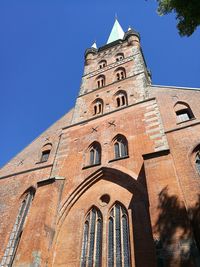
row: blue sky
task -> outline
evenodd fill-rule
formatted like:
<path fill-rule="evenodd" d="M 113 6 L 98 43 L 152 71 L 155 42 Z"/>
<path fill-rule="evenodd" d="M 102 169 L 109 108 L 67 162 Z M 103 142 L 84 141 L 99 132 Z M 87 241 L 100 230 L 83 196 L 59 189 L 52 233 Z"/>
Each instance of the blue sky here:
<path fill-rule="evenodd" d="M 0 139 L 0 167 L 19 152 L 35 138 L 64 114 L 73 106 L 79 90 L 83 68 L 84 51 L 96 40 L 98 47 L 105 44 L 114 22 L 116 12 L 120 23 L 124 30 L 131 26 L 140 32 L 143 51 L 148 65 L 152 72 L 153 78 L 153 84 L 200 87 L 200 51 L 199 47 L 200 33 L 199 29 L 189 38 L 179 36 L 176 27 L 175 15 L 159 17 L 156 12 L 157 5 L 155 0 L 92 0 L 58 0 L 12 0 L 0 0 L 0 90 L 1 94 L 0 117 L 1 124 Z"/>

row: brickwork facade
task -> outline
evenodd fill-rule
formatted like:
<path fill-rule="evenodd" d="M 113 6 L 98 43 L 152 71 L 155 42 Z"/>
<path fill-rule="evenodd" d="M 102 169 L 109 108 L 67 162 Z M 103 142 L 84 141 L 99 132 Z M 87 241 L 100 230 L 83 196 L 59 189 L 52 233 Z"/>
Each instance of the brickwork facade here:
<path fill-rule="evenodd" d="M 123 38 L 110 43 L 98 49 L 94 47 L 86 50 L 84 71 L 79 95 L 73 109 L 35 140 L 0 170 L 0 266 L 4 267 L 8 266 L 25 267 L 32 266 L 87 267 L 91 266 L 134 267 L 180 267 L 185 266 L 189 267 L 200 266 L 200 233 L 199 229 L 200 221 L 200 159 L 199 155 L 200 137 L 200 114 L 199 107 L 200 93 L 199 89 L 156 86 L 152 85 L 142 52 L 138 33 L 129 28 Z M 31 201 L 27 205 L 27 198 L 31 193 Z"/>

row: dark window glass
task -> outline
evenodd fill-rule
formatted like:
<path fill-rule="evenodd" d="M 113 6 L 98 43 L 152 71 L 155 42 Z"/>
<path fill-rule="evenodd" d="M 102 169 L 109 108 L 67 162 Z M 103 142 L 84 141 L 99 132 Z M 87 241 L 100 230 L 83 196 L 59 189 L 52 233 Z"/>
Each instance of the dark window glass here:
<path fill-rule="evenodd" d="M 100 144 L 96 143 L 91 147 L 90 152 L 89 166 L 90 165 L 100 164 L 101 160 L 101 149 Z"/>
<path fill-rule="evenodd" d="M 123 105 L 125 105 L 125 96 L 123 95 L 121 96 L 122 104 Z"/>
<path fill-rule="evenodd" d="M 96 208 L 92 208 L 92 209 L 89 213 L 85 222 L 84 229 L 82 245 L 81 266 L 82 267 L 91 267 L 95 266 L 96 267 L 100 267 L 101 265 L 102 249 L 102 218 L 101 214 Z"/>
<path fill-rule="evenodd" d="M 196 168 L 199 174 L 200 174 L 200 152 L 198 152 L 196 156 L 196 163 L 195 161 L 196 165 Z"/>
<path fill-rule="evenodd" d="M 7 246 L 3 257 L 1 263 L 0 261 L 0 266 L 12 266 L 12 265 L 15 255 L 20 239 L 26 217 L 33 197 L 33 192 L 29 192 L 26 196 L 26 197 L 21 204 L 20 208 L 19 209 L 17 217 L 11 233 L 10 236 L 9 241 Z"/>
<path fill-rule="evenodd" d="M 96 239 L 96 248 L 95 263 L 95 267 L 100 267 L 101 265 L 101 259 L 102 243 L 102 220 L 100 219 L 97 220 L 97 231 L 96 236 L 97 234 Z M 101 217 L 99 213 L 98 216 L 99 219 L 100 217 Z"/>
<path fill-rule="evenodd" d="M 44 162 L 48 160 L 50 154 L 50 150 L 45 150 L 47 151 L 43 151 L 42 154 L 41 158 L 41 162 Z"/>
<path fill-rule="evenodd" d="M 118 96 L 116 100 L 117 100 L 117 107 L 120 107 L 120 98 Z"/>
<path fill-rule="evenodd" d="M 90 165 L 93 165 L 94 163 L 95 154 L 95 150 L 93 149 L 91 149 L 90 152 Z"/>
<path fill-rule="evenodd" d="M 120 156 L 119 143 L 118 142 L 114 144 L 115 154 L 115 158 L 119 158 Z"/>
<path fill-rule="evenodd" d="M 114 150 L 116 160 L 118 158 L 124 157 L 128 155 L 127 141 L 126 139 L 122 137 L 118 137 L 117 139 L 116 137 L 116 140 L 114 144 Z"/>
<path fill-rule="evenodd" d="M 113 223 L 113 219 L 111 216 L 109 219 L 109 230 L 108 245 L 108 267 L 113 267 L 114 265 L 114 236 Z"/>
<path fill-rule="evenodd" d="M 120 204 L 116 204 L 112 209 L 110 213 L 108 229 L 108 260 L 107 258 L 108 263 L 108 267 L 130 267 L 130 254 L 129 237 L 129 233 L 128 220 L 126 211 Z M 115 266 L 114 264 L 115 261 Z"/>

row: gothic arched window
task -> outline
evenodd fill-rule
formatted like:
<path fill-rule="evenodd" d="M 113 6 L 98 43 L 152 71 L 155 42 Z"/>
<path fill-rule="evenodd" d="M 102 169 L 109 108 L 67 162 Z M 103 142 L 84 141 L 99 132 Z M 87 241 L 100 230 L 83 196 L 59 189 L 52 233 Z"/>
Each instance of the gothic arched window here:
<path fill-rule="evenodd" d="M 124 58 L 124 54 L 123 53 L 119 53 L 114 57 L 116 57 L 116 61 L 119 61 L 123 59 Z"/>
<path fill-rule="evenodd" d="M 89 148 L 89 166 L 99 164 L 101 163 L 101 146 L 98 142 L 94 142 Z"/>
<path fill-rule="evenodd" d="M 98 76 L 96 80 L 97 84 L 97 88 L 101 88 L 101 87 L 105 86 L 105 76 L 103 75 L 99 75 L 101 76 Z"/>
<path fill-rule="evenodd" d="M 177 102 L 174 107 L 176 115 L 177 121 L 177 123 L 179 123 L 187 121 L 193 119 L 194 117 L 193 113 L 189 105 L 186 103 L 179 101 L 181 102 Z"/>
<path fill-rule="evenodd" d="M 93 115 L 98 115 L 103 113 L 103 100 L 101 99 L 96 99 L 93 103 Z"/>
<path fill-rule="evenodd" d="M 84 225 L 83 237 L 82 244 L 81 263 L 81 267 L 91 267 L 95 266 L 96 267 L 100 267 L 101 265 L 102 251 L 102 228 L 103 224 L 101 212 L 96 208 L 94 206 L 89 212 L 86 218 Z"/>
<path fill-rule="evenodd" d="M 99 67 L 100 69 L 106 67 L 107 65 L 107 61 L 105 60 L 103 60 L 99 62 Z"/>
<path fill-rule="evenodd" d="M 117 81 L 122 80 L 126 78 L 126 72 L 124 68 L 117 68 L 119 69 L 115 70 L 116 78 Z"/>
<path fill-rule="evenodd" d="M 116 98 L 116 105 L 117 107 L 126 106 L 127 104 L 127 97 L 126 92 L 122 91 L 118 91 L 115 95 L 116 96 L 115 100 Z"/>
<path fill-rule="evenodd" d="M 114 155 L 115 159 L 122 158 L 126 156 L 128 156 L 128 143 L 126 138 L 122 135 L 118 135 L 113 139 L 114 147 Z"/>
<path fill-rule="evenodd" d="M 32 199 L 33 199 L 34 193 L 35 191 L 31 188 L 26 195 L 20 205 L 16 219 L 12 230 L 9 239 L 8 244 L 5 251 L 4 255 L 1 262 L 0 261 L 0 266 L 12 266 L 12 265 L 14 258 L 20 239 L 23 230 L 24 222 L 25 224 L 25 219 L 28 213 Z"/>
<path fill-rule="evenodd" d="M 108 267 L 129 267 L 131 266 L 130 259 L 130 251 L 129 234 L 129 230 L 128 217 L 126 209 L 120 204 L 116 203 L 113 207 L 110 212 L 108 226 L 108 257 L 107 259 L 108 263 Z"/>

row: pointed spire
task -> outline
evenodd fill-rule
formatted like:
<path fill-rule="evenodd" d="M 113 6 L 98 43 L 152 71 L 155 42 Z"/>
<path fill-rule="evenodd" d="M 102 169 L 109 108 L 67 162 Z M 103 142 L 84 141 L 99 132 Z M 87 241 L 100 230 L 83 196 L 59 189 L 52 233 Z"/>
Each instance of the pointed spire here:
<path fill-rule="evenodd" d="M 97 49 L 97 45 L 95 40 L 93 44 L 91 47 L 92 48 L 93 48 Z"/>
<path fill-rule="evenodd" d="M 124 32 L 120 24 L 119 23 L 117 18 L 115 18 L 115 22 L 113 26 L 112 30 L 109 36 L 107 43 L 108 44 L 119 39 L 123 39 L 124 35 Z"/>

